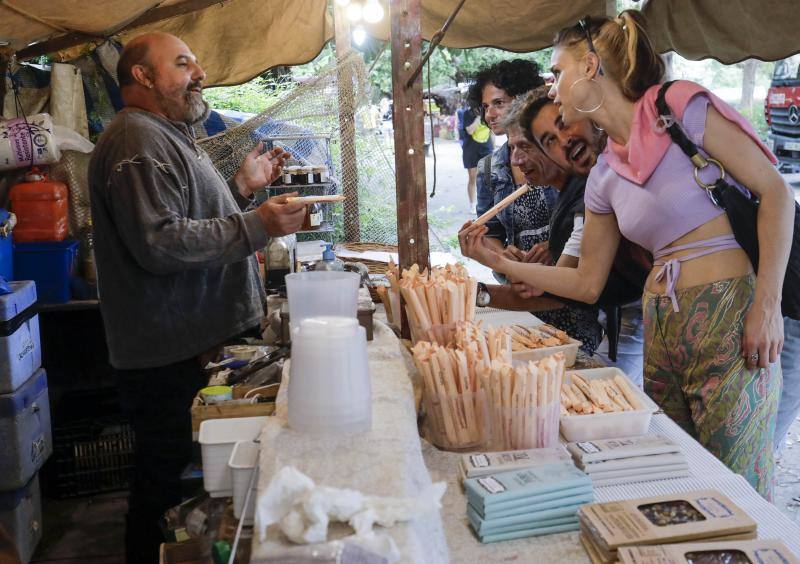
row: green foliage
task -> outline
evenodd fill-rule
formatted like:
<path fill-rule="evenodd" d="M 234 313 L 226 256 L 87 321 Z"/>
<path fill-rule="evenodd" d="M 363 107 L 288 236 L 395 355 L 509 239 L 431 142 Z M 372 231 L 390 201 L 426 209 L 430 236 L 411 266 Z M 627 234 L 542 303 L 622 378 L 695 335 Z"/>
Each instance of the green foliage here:
<path fill-rule="evenodd" d="M 757 101 L 752 106 L 750 109 L 739 109 L 740 113 L 749 120 L 762 140 L 766 140 L 766 136 L 768 131 L 768 127 L 764 113 L 764 104 Z"/>
<path fill-rule="evenodd" d="M 234 86 L 203 89 L 203 95 L 206 101 L 215 109 L 227 109 L 258 114 L 274 104 L 293 87 L 294 83 L 283 80 L 276 80 L 270 77 L 262 75 L 246 83 Z"/>
<path fill-rule="evenodd" d="M 543 71 L 549 68 L 551 48 L 531 53 L 515 53 L 493 48 L 461 49 L 438 47 L 430 59 L 423 75 L 424 87 L 428 85 L 428 72 L 430 72 L 430 87 L 456 84 L 469 81 L 478 71 L 499 61 L 520 58 L 538 62 Z M 373 41 L 364 48 L 365 63 L 368 67 L 375 63 L 369 78 L 376 90 L 374 95 L 377 99 L 382 95 L 391 95 L 392 85 L 391 59 L 389 45 L 381 51 L 382 42 Z M 428 43 L 423 42 L 423 52 L 428 49 Z"/>

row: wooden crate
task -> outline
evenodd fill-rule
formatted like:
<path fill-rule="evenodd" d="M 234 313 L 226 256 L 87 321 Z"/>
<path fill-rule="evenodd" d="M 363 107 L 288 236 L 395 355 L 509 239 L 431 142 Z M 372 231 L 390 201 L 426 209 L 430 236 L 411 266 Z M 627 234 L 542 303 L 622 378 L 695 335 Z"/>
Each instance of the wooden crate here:
<path fill-rule="evenodd" d="M 272 415 L 275 410 L 274 398 L 277 394 L 278 385 L 262 391 L 262 395 L 270 397 L 273 401 L 241 405 L 228 405 L 224 403 L 209 405 L 204 405 L 199 395 L 194 398 L 191 409 L 192 430 L 193 438 L 197 439 L 202 421 L 213 419 L 235 418 Z M 233 386 L 233 399 L 241 399 L 248 392 L 258 386 Z"/>

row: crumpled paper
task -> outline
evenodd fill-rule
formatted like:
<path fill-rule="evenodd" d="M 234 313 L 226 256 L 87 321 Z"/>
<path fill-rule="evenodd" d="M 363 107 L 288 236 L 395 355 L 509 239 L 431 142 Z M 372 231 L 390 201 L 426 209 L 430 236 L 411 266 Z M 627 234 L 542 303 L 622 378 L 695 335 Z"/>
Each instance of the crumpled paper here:
<path fill-rule="evenodd" d="M 267 528 L 273 524 L 278 524 L 282 532 L 293 542 L 301 544 L 327 541 L 328 525 L 331 520 L 350 523 L 357 537 L 369 537 L 373 535 L 373 526 L 377 524 L 388 528 L 398 522 L 411 520 L 415 517 L 441 508 L 440 502 L 446 488 L 445 482 L 434 483 L 414 498 L 402 498 L 367 496 L 356 490 L 334 488 L 316 485 L 313 480 L 292 466 L 285 466 L 275 475 L 265 491 L 260 495 L 256 512 L 261 540 L 265 539 Z"/>

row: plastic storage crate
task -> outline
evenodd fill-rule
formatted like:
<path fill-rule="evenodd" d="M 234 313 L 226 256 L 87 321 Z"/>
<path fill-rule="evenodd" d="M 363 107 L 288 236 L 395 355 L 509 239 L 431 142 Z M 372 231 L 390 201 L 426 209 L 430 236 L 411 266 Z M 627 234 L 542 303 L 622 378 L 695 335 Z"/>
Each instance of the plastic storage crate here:
<path fill-rule="evenodd" d="M 24 486 L 39 469 L 52 452 L 50 410 L 46 372 L 40 368 L 32 377 L 13 393 L 0 395 L 0 491 L 15 490 Z"/>
<path fill-rule="evenodd" d="M 42 303 L 64 303 L 69 301 L 71 296 L 70 279 L 74 272 L 77 259 L 78 241 L 68 239 L 60 242 L 14 243 L 14 274 L 17 279 L 24 280 L 35 280 L 39 299 Z"/>
<path fill-rule="evenodd" d="M 0 394 L 7 394 L 15 391 L 34 374 L 41 365 L 41 356 L 39 318 L 34 306 L 37 300 L 36 287 L 33 281 L 9 282 L 13 293 L 0 296 Z"/>
<path fill-rule="evenodd" d="M 25 486 L 17 490 L 5 492 L 0 492 L 0 522 L 14 541 L 21 560 L 24 564 L 29 562 L 42 535 L 42 517 L 41 498 L 38 474 L 35 474 Z"/>
<path fill-rule="evenodd" d="M 80 419 L 57 425 L 53 430 L 53 456 L 48 469 L 48 494 L 63 498 L 128 489 L 131 482 L 134 459 L 135 438 L 131 426 L 123 416 L 101 416 L 88 419 Z"/>

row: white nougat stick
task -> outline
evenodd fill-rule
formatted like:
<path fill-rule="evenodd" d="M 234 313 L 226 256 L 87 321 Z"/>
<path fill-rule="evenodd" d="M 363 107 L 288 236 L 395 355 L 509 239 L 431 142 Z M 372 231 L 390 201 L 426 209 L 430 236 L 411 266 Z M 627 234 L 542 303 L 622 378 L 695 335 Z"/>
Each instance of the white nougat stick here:
<path fill-rule="evenodd" d="M 529 191 L 530 187 L 526 184 L 525 184 L 503 199 L 475 220 L 468 229 L 470 229 L 474 226 L 479 226 L 483 225 L 511 204 L 517 199 Z"/>

